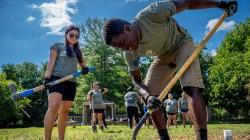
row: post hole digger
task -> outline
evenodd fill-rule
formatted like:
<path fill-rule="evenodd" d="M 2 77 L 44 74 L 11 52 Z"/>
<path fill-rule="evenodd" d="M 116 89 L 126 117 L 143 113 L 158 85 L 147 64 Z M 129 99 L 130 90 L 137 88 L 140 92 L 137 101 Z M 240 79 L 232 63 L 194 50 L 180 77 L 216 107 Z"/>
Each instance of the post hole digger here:
<path fill-rule="evenodd" d="M 12 98 L 16 106 L 19 106 L 17 102 L 16 101 L 28 96 L 29 96 L 39 91 L 41 91 L 51 86 L 67 81 L 71 79 L 76 78 L 82 75 L 86 75 L 88 72 L 92 72 L 95 71 L 95 67 L 87 67 L 87 69 L 80 71 L 77 72 L 73 74 L 62 78 L 51 82 L 44 85 L 42 85 L 26 90 L 21 92 L 17 92 L 16 87 L 13 83 L 9 84 L 9 87 L 12 92 Z M 30 118 L 30 115 L 21 108 L 20 108 L 25 115 Z"/>
<path fill-rule="evenodd" d="M 170 81 L 167 85 L 162 91 L 158 98 L 159 101 L 163 101 L 163 100 L 176 83 L 182 76 L 193 62 L 197 57 L 208 41 L 219 27 L 227 17 L 233 14 L 237 11 L 237 3 L 231 5 L 227 11 L 226 9 L 220 18 L 214 26 L 203 39 L 198 46 L 186 61 L 179 69 L 177 73 L 175 75 Z M 141 119 L 139 123 L 137 125 L 133 132 L 132 139 L 132 140 L 136 140 L 136 137 L 141 127 L 144 123 L 150 116 L 155 110 L 151 109 L 148 109 L 148 110 Z"/>

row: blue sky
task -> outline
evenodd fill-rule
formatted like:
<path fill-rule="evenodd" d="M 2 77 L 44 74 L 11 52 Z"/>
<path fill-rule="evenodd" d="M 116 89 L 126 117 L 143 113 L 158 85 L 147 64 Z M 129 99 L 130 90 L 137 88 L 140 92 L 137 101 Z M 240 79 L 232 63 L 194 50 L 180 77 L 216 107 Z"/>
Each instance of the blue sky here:
<path fill-rule="evenodd" d="M 48 58 L 50 45 L 63 39 L 62 32 L 63 34 L 63 28 L 68 25 L 73 23 L 78 24 L 83 22 L 88 18 L 106 18 L 116 17 L 125 19 L 129 21 L 142 9 L 156 0 L 42 0 L 0 0 L 0 26 L 1 35 L 0 36 L 1 41 L 0 62 L 0 66 L 8 63 L 17 64 L 26 61 L 34 63 L 38 65 L 42 62 L 46 62 Z M 187 10 L 174 16 L 178 23 L 188 30 L 193 37 L 195 41 L 200 41 L 205 34 L 212 26 L 222 13 L 222 10 L 215 8 L 210 9 L 194 10 Z M 246 20 L 246 18 L 250 18 L 250 0 L 238 0 L 239 4 L 239 11 L 234 15 L 226 20 L 223 26 L 213 37 L 209 42 L 207 46 L 208 50 L 214 53 L 216 49 L 223 39 L 226 33 L 232 29 L 237 24 Z"/>

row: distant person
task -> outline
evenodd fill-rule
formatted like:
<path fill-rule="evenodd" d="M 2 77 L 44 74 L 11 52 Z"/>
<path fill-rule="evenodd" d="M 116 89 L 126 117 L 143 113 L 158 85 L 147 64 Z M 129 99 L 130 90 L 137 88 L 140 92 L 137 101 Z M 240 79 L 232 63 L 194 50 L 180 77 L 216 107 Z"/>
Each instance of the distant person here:
<path fill-rule="evenodd" d="M 80 31 L 77 26 L 71 25 L 66 30 L 64 36 L 64 42 L 60 43 L 56 43 L 50 47 L 50 55 L 47 66 L 45 75 L 44 84 L 45 85 L 50 82 L 54 81 L 69 75 L 74 74 L 77 70 L 77 64 L 79 64 L 82 69 L 86 72 L 88 72 L 86 65 L 83 58 L 82 52 L 81 52 L 78 40 L 80 35 Z M 66 81 L 62 83 L 54 85 L 48 88 L 49 92 L 48 97 L 48 108 L 46 114 L 44 118 L 44 124 L 45 140 L 51 140 L 51 135 L 55 120 L 58 114 L 58 131 L 60 140 L 64 140 L 65 133 L 66 129 L 66 122 L 68 119 L 68 114 L 75 98 L 76 90 L 76 79 L 71 79 L 73 80 Z"/>
<path fill-rule="evenodd" d="M 164 101 L 164 105 L 166 106 L 167 118 L 167 127 L 169 128 L 171 124 L 172 120 L 177 129 L 177 120 L 176 122 L 178 110 L 177 100 L 173 98 L 173 96 L 170 92 L 168 95 L 168 99 Z"/>
<path fill-rule="evenodd" d="M 109 127 L 107 127 L 106 116 L 106 110 L 105 112 L 106 108 L 106 105 L 103 113 L 103 124 L 106 129 Z M 108 92 L 108 89 L 106 88 L 101 88 L 100 91 L 102 92 L 103 96 L 107 94 L 106 93 Z"/>
<path fill-rule="evenodd" d="M 87 96 L 87 100 L 90 102 L 90 106 L 92 114 L 91 117 L 92 115 L 91 123 L 93 132 L 97 132 L 96 124 L 97 120 L 99 125 L 100 130 L 103 130 L 103 119 L 104 107 L 105 109 L 104 103 L 103 96 L 100 90 L 99 91 L 100 86 L 98 82 L 94 82 L 92 85 L 92 88 L 89 92 Z"/>
<path fill-rule="evenodd" d="M 141 99 L 139 98 L 139 94 L 136 92 L 134 92 L 132 87 L 129 87 L 127 90 L 127 92 L 124 97 L 125 101 L 125 105 L 127 110 L 128 123 L 130 128 L 132 129 L 133 127 L 133 117 L 138 125 L 139 122 L 139 109 L 137 104 L 137 100 Z"/>
<path fill-rule="evenodd" d="M 181 113 L 183 126 L 185 129 L 185 125 L 188 117 L 189 117 L 190 125 L 191 128 L 192 126 L 192 122 L 191 118 L 192 119 L 190 115 L 189 116 L 188 101 L 187 96 L 184 91 L 183 93 L 182 91 L 182 97 L 178 99 L 178 112 L 179 112 Z"/>

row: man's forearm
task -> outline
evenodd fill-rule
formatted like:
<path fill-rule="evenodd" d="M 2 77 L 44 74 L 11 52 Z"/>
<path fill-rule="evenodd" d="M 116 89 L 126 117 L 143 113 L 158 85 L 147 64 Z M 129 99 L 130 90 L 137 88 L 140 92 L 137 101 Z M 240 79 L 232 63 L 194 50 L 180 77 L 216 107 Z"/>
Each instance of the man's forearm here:
<path fill-rule="evenodd" d="M 138 69 L 136 70 L 131 72 L 131 74 L 133 81 L 134 85 L 138 88 L 139 93 L 142 97 L 143 98 L 145 103 L 147 104 L 147 108 L 152 111 L 153 110 L 157 110 L 162 104 L 160 100 L 156 97 L 149 94 L 148 89 L 146 85 L 142 82 L 141 77 L 140 70 Z"/>
<path fill-rule="evenodd" d="M 133 81 L 133 82 L 136 87 L 137 89 L 138 87 L 138 91 L 140 95 L 141 95 L 144 100 L 145 101 L 146 101 L 148 96 L 150 95 L 147 90 L 146 86 L 142 83 L 140 83 Z"/>
<path fill-rule="evenodd" d="M 174 1 L 176 8 L 177 12 L 180 12 L 187 9 L 198 9 L 209 8 L 218 7 L 219 3 L 219 1 L 213 0 L 174 0 Z"/>
<path fill-rule="evenodd" d="M 137 70 L 133 71 L 131 71 L 131 75 L 133 82 L 135 86 L 138 90 L 140 95 L 143 97 L 144 101 L 146 101 L 146 100 L 149 95 L 147 88 L 143 82 L 142 81 L 140 71 L 138 68 Z"/>
<path fill-rule="evenodd" d="M 188 1 L 188 9 L 196 9 L 209 8 L 218 7 L 219 2 L 215 0 L 185 0 Z"/>

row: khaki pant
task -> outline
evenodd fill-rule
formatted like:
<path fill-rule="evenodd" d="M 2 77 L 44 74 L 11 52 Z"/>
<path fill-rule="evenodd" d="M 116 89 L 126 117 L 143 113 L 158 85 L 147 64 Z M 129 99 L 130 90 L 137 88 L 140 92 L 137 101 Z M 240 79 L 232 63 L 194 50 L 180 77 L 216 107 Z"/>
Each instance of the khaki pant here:
<path fill-rule="evenodd" d="M 182 67 L 182 66 L 193 52 L 195 49 L 194 43 L 190 42 L 179 47 L 176 51 L 172 52 L 168 52 L 161 56 L 156 57 L 152 63 L 148 71 L 146 76 L 145 83 L 147 85 L 149 92 L 153 95 L 159 95 L 163 90 L 169 82 L 172 79 L 178 68 Z M 180 80 L 182 88 L 188 86 L 203 88 L 204 88 L 203 81 L 201 74 L 200 66 L 198 58 L 190 65 L 190 66 L 183 75 Z"/>

